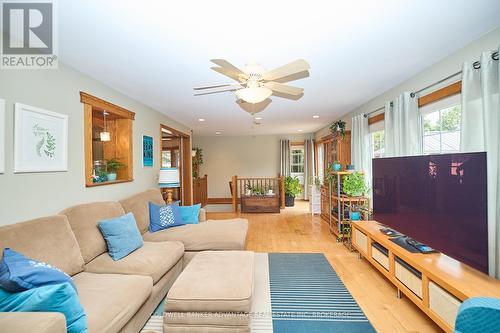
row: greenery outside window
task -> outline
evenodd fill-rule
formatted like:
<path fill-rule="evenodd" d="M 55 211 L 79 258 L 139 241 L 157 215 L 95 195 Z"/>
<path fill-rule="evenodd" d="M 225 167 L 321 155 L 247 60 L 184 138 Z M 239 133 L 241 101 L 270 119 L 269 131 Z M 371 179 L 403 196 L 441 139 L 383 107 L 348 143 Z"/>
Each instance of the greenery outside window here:
<path fill-rule="evenodd" d="M 385 130 L 379 130 L 371 133 L 372 147 L 372 158 L 380 158 L 385 156 Z"/>
<path fill-rule="evenodd" d="M 452 106 L 440 109 L 423 115 L 423 146 L 424 144 L 423 150 L 424 154 L 438 154 L 458 152 L 460 148 L 460 133 L 461 111 L 461 104 L 457 104 Z"/>

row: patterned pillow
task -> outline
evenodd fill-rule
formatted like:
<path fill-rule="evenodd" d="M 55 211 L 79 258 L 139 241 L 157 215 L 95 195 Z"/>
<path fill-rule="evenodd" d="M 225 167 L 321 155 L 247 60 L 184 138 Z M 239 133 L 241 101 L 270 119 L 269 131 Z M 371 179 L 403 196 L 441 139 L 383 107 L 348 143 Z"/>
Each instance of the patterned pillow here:
<path fill-rule="evenodd" d="M 76 288 L 70 276 L 61 270 L 46 263 L 33 260 L 9 248 L 5 248 L 3 252 L 3 258 L 0 262 L 0 287 L 11 292 L 18 292 L 46 285 L 57 284 L 68 282 L 76 291 Z"/>
<path fill-rule="evenodd" d="M 150 232 L 154 232 L 172 227 L 183 225 L 186 223 L 183 221 L 178 202 L 168 205 L 160 206 L 153 203 L 149 201 L 150 222 L 149 229 Z"/>

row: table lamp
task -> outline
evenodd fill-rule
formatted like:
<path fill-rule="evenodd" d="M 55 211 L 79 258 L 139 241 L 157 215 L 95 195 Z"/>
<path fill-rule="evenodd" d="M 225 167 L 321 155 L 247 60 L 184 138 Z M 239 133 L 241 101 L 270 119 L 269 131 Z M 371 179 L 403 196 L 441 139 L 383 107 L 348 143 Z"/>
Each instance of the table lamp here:
<path fill-rule="evenodd" d="M 173 188 L 177 188 L 180 187 L 179 168 L 161 168 L 159 175 L 159 184 L 160 188 L 167 188 L 167 201 L 166 199 L 167 204 L 171 204 L 173 201 Z"/>

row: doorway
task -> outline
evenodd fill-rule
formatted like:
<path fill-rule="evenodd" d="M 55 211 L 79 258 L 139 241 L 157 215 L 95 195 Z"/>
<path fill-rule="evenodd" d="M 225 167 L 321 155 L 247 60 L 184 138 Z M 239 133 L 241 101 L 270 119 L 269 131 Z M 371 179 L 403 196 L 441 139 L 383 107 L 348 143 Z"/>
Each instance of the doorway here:
<path fill-rule="evenodd" d="M 191 148 L 191 140 L 190 135 L 183 133 L 165 125 L 161 124 L 160 126 L 161 136 L 160 154 L 161 158 L 161 168 L 179 168 L 180 186 L 174 190 L 174 201 L 180 200 L 182 205 L 191 205 L 192 201 Z"/>

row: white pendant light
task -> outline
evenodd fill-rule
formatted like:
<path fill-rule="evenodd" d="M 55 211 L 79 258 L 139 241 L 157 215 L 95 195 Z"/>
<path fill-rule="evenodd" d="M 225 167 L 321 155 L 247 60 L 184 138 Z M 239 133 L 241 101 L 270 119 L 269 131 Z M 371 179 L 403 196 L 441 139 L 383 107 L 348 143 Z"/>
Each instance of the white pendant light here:
<path fill-rule="evenodd" d="M 250 88 L 246 88 L 238 90 L 236 92 L 237 97 L 240 99 L 253 104 L 259 103 L 265 100 L 272 95 L 272 90 L 268 88 L 262 87 L 248 87 Z"/>
<path fill-rule="evenodd" d="M 104 111 L 103 112 L 104 130 L 105 131 L 100 132 L 100 140 L 103 142 L 108 142 L 111 140 L 110 135 L 110 134 L 107 130 L 106 122 L 106 118 L 109 114 L 108 112 Z"/>

